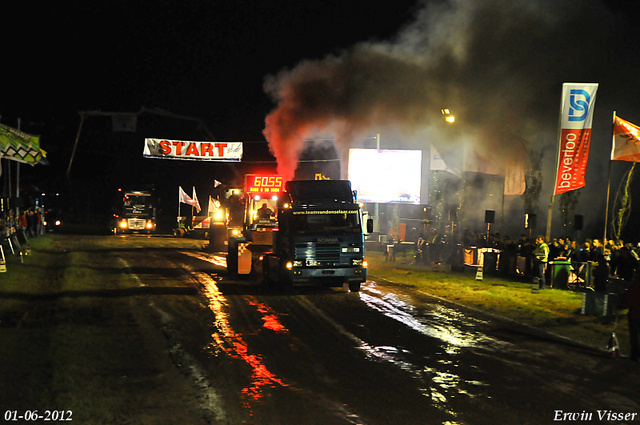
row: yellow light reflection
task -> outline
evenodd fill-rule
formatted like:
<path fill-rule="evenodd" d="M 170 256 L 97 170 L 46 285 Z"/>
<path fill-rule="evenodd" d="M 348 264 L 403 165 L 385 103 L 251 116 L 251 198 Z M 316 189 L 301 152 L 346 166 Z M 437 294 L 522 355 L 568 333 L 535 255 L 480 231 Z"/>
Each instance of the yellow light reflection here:
<path fill-rule="evenodd" d="M 195 252 L 186 251 L 182 251 L 181 254 L 187 255 L 200 260 L 208 262 L 217 266 L 225 268 L 227 267 L 226 256 L 219 254 L 206 254 Z"/>

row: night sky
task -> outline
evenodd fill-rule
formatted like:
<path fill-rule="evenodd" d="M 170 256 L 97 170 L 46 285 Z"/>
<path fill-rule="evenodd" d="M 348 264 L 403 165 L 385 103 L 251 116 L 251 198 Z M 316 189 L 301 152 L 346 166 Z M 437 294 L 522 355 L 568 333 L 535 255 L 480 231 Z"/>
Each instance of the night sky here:
<path fill-rule="evenodd" d="M 245 140 L 245 156 L 249 161 L 272 160 L 262 133 L 267 115 L 279 106 L 275 98 L 308 70 L 322 71 L 329 57 L 350 65 L 358 78 L 384 84 L 374 95 L 354 78 L 348 80 L 350 94 L 363 105 L 380 104 L 379 110 L 416 112 L 409 95 L 419 93 L 405 82 L 414 75 L 412 84 L 428 87 L 429 107 L 439 110 L 443 98 L 452 100 L 447 106 L 466 112 L 475 129 L 496 128 L 496 117 L 505 116 L 520 126 L 537 125 L 540 131 L 529 137 L 545 149 L 545 173 L 550 173 L 562 81 L 600 82 L 594 122 L 594 140 L 604 141 L 592 151 L 586 182 L 594 189 L 581 198 L 603 199 L 602 176 L 607 161 L 593 161 L 607 154 L 608 122 L 615 108 L 623 118 L 640 124 L 637 72 L 640 61 L 635 1 L 560 1 L 453 0 L 373 2 L 359 0 L 310 2 L 292 1 L 186 2 L 159 0 L 153 1 L 65 1 L 56 3 L 22 2 L 3 12 L 3 77 L 0 122 L 15 127 L 20 117 L 23 131 L 38 135 L 52 165 L 23 171 L 23 180 L 47 190 L 63 190 L 67 184 L 64 178 L 79 123 L 78 111 L 137 112 L 142 106 L 202 119 L 217 140 Z M 213 179 L 232 181 L 235 174 L 227 165 L 141 159 L 142 143 L 145 136 L 194 140 L 207 138 L 192 122 L 166 119 L 147 114 L 140 117 L 136 134 L 111 132 L 108 118 L 86 119 L 71 175 L 77 191 L 109 191 L 118 185 L 152 182 L 166 190 L 195 185 L 205 199 Z M 394 59 L 414 51 L 419 72 L 411 75 L 394 66 Z M 359 74 L 359 59 L 371 52 L 383 52 L 382 59 L 367 63 L 371 72 Z M 393 118 L 414 131 L 406 116 Z M 548 188 L 542 195 L 541 213 L 551 193 Z M 407 102 L 398 102 L 397 92 L 407 93 Z M 352 118 L 344 109 L 327 111 Z M 347 106 L 355 111 L 364 110 L 354 101 Z M 379 128 L 359 126 L 357 130 L 386 131 Z M 404 147 L 414 148 L 417 142 L 407 139 Z M 514 93 L 514 87 L 521 82 L 522 93 Z M 249 165 L 274 169 L 273 164 Z M 415 102 L 419 115 L 425 106 Z M 459 132 L 473 132 L 461 125 Z"/>
<path fill-rule="evenodd" d="M 203 119 L 218 139 L 264 140 L 261 133 L 266 115 L 274 106 L 263 90 L 264 78 L 305 59 L 314 59 L 364 40 L 390 37 L 408 20 L 415 8 L 415 2 L 406 0 L 373 5 L 364 1 L 332 1 L 316 2 L 282 1 L 267 2 L 247 1 L 190 2 L 159 0 L 155 1 L 71 1 L 24 6 L 17 19 L 4 20 L 2 33 L 10 35 L 4 42 L 3 88 L 2 121 L 8 124 L 17 117 L 47 124 L 54 120 L 61 125 L 79 110 L 93 110 L 135 112 L 143 105 Z"/>
<path fill-rule="evenodd" d="M 80 121 L 79 111 L 138 112 L 143 106 L 203 120 L 216 140 L 245 140 L 245 158 L 251 161 L 273 161 L 262 133 L 265 116 L 276 106 L 263 90 L 265 76 L 296 65 L 300 60 L 317 58 L 364 40 L 390 37 L 409 19 L 416 7 L 415 2 L 405 0 L 374 5 L 364 1 L 337 1 L 313 2 L 287 1 L 264 2 L 252 1 L 187 2 L 167 0 L 141 1 L 100 1 L 26 2 L 12 6 L 12 19 L 4 19 L 3 76 L 0 122 L 17 128 L 19 117 L 23 131 L 41 135 L 41 145 L 48 153 L 49 167 L 21 168 L 22 183 L 35 184 L 40 190 L 63 191 L 69 188 L 64 178 Z M 137 134 L 113 133 L 109 118 L 89 117 L 85 120 L 71 172 L 75 192 L 83 191 L 96 210 L 103 207 L 93 192 L 110 193 L 118 186 L 154 183 L 161 191 L 173 193 L 180 183 L 190 194 L 190 186 L 196 185 L 202 202 L 210 191 L 214 178 L 227 183 L 237 183 L 237 167 L 220 164 L 142 159 L 142 144 L 145 137 L 203 140 L 208 136 L 189 121 L 144 114 L 139 117 Z M 274 171 L 274 164 L 259 163 L 249 166 Z"/>

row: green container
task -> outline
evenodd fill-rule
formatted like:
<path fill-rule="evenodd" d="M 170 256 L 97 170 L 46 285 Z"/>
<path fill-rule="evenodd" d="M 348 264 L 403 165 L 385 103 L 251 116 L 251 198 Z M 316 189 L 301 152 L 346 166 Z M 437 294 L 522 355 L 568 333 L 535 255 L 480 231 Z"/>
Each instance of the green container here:
<path fill-rule="evenodd" d="M 563 289 L 567 288 L 570 272 L 571 265 L 570 261 L 557 260 L 550 263 L 551 268 L 552 266 L 551 275 L 552 279 L 551 286 L 557 289 Z"/>

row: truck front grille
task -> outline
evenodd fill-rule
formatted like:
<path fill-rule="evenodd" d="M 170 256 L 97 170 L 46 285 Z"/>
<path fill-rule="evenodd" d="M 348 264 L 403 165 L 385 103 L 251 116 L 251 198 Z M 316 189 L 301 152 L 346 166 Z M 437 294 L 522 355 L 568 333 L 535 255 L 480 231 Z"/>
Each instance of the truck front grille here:
<path fill-rule="evenodd" d="M 333 244 L 325 244 L 321 243 L 315 244 L 308 243 L 310 244 L 296 244 L 295 249 L 295 259 L 300 260 L 326 261 L 331 262 L 340 262 L 340 244 L 337 243 Z"/>
<path fill-rule="evenodd" d="M 132 230 L 144 230 L 145 226 L 146 220 L 142 219 L 130 218 L 128 220 L 128 228 Z"/>

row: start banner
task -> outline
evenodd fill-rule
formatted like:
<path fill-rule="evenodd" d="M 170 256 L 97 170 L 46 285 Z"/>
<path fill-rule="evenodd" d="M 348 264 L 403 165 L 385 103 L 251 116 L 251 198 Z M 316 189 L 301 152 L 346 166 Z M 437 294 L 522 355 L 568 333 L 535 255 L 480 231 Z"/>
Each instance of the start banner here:
<path fill-rule="evenodd" d="M 206 161 L 226 161 L 237 162 L 241 161 L 243 152 L 243 142 L 198 141 L 186 141 L 146 138 L 145 141 L 143 156 L 149 158 Z"/>
<path fill-rule="evenodd" d="M 584 178 L 588 160 L 593 114 L 598 83 L 563 83 L 563 89 L 561 107 L 560 130 L 557 171 L 555 185 L 555 195 L 578 189 L 585 186 Z"/>

